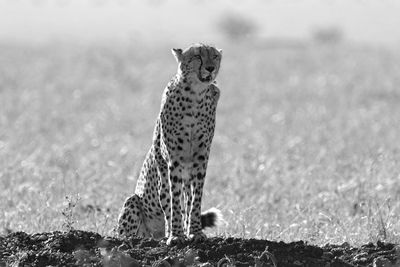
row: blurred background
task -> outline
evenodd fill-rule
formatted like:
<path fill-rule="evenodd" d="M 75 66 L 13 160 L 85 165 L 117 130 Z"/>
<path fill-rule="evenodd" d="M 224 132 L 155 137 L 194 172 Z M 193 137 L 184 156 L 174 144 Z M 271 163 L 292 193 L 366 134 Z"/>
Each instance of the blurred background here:
<path fill-rule="evenodd" d="M 0 0 L 0 234 L 15 231 L 38 232 L 76 228 L 112 235 L 119 211 L 125 199 L 134 192 L 137 177 L 150 144 L 155 120 L 159 111 L 162 91 L 177 69 L 170 48 L 184 48 L 195 42 L 211 43 L 224 50 L 221 69 L 217 79 L 221 92 L 217 113 L 217 121 L 204 191 L 203 210 L 214 206 L 222 210 L 225 220 L 220 227 L 210 230 L 208 234 L 290 241 L 301 239 L 317 244 L 346 242 L 358 244 L 380 240 L 400 242 L 400 123 L 400 56 L 398 48 L 400 43 L 400 1 L 334 0 L 248 0 L 177 0 L 117 1 L 97 0 Z"/>
<path fill-rule="evenodd" d="M 93 42 L 104 40 L 111 42 L 163 42 L 173 40 L 177 43 L 188 44 L 197 40 L 217 42 L 224 38 L 238 38 L 251 35 L 256 38 L 263 40 L 272 38 L 295 39 L 305 40 L 310 39 L 337 39 L 345 38 L 350 41 L 390 45 L 399 45 L 400 32 L 396 29 L 400 23 L 400 2 L 393 0 L 378 1 L 358 0 L 349 1 L 341 0 L 331 0 L 327 1 L 309 0 L 296 1 L 292 0 L 252 0 L 248 1 L 230 0 L 209 1 L 205 0 L 176 1 L 160 0 L 139 1 L 131 0 L 85 0 L 81 1 L 65 0 L 16 0 L 0 0 L 0 40 L 23 41 L 31 43 L 40 43 L 52 41 Z"/>

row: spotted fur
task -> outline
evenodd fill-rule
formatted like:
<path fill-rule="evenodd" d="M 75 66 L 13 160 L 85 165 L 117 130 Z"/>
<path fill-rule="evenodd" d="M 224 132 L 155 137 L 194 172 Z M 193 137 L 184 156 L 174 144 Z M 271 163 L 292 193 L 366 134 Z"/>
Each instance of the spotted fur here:
<path fill-rule="evenodd" d="M 128 237 L 132 235 L 158 238 L 167 237 L 167 244 L 181 242 L 187 237 L 198 241 L 207 238 L 201 229 L 214 226 L 217 219 L 218 212 L 212 211 L 201 214 L 201 205 L 203 188 L 212 140 L 214 134 L 216 109 L 220 93 L 215 81 L 220 66 L 222 51 L 211 46 L 200 44 L 195 44 L 183 51 L 179 48 L 172 51 L 178 63 L 178 71 L 168 84 L 163 94 L 160 113 L 156 121 L 152 145 L 143 164 L 137 184 L 135 194 L 126 200 L 118 220 L 118 234 Z"/>

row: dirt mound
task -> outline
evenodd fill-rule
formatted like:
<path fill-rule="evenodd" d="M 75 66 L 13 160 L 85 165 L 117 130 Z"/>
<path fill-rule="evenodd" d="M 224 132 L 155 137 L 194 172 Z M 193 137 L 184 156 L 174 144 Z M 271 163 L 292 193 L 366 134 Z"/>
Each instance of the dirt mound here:
<path fill-rule="evenodd" d="M 42 233 L 30 235 L 23 232 L 18 232 L 0 237 L 0 266 L 106 266 L 110 267 L 119 266 L 277 266 L 281 267 L 290 266 L 329 266 L 333 267 L 346 266 L 364 266 L 389 267 L 400 266 L 400 250 L 396 245 L 387 243 L 368 244 L 357 248 L 350 247 L 347 243 L 340 245 L 327 245 L 323 247 L 308 245 L 302 241 L 289 243 L 275 242 L 264 240 L 213 237 L 202 243 L 195 244 L 189 243 L 171 247 L 166 246 L 165 243 L 149 239 L 132 239 L 128 241 L 102 236 L 96 233 L 73 230 L 69 232 L 60 232 Z"/>

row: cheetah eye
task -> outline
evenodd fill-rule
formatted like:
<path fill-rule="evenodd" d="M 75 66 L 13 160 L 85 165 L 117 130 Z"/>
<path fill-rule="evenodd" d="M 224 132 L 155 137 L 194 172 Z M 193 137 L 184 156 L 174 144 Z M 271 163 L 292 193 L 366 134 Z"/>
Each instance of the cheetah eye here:
<path fill-rule="evenodd" d="M 218 55 L 214 55 L 213 58 L 214 59 L 218 59 L 220 57 Z"/>
<path fill-rule="evenodd" d="M 196 59 L 199 59 L 200 61 L 201 57 L 200 55 L 194 55 L 195 60 Z"/>

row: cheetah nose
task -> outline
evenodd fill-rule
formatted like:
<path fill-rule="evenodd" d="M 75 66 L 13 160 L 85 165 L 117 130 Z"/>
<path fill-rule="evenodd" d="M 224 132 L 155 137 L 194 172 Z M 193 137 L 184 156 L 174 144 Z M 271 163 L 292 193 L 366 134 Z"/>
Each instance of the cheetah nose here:
<path fill-rule="evenodd" d="M 215 67 L 213 66 L 209 66 L 205 68 L 209 73 L 210 71 L 210 73 L 214 71 Z"/>

